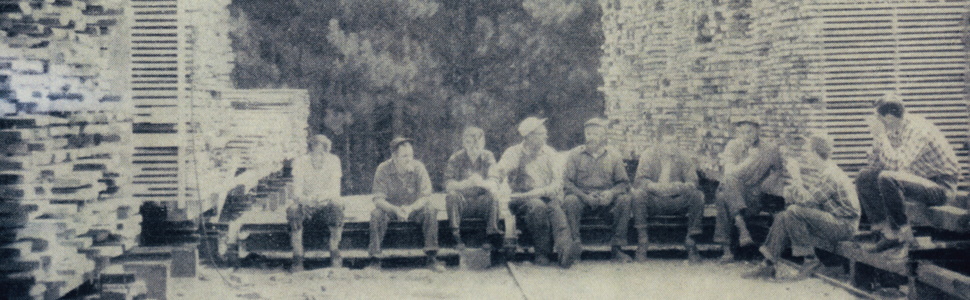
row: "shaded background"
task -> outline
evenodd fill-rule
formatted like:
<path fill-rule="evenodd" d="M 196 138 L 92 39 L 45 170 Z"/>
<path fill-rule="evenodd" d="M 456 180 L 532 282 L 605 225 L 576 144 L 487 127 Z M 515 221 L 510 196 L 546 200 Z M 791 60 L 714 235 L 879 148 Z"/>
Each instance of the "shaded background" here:
<path fill-rule="evenodd" d="M 334 151 L 344 162 L 344 194 L 369 193 L 373 173 L 379 163 L 388 157 L 387 142 L 397 134 L 416 138 L 416 156 L 426 164 L 436 187 L 441 187 L 443 169 L 449 155 L 460 146 L 458 139 L 464 125 L 477 125 L 485 129 L 488 146 L 498 157 L 505 148 L 519 141 L 515 128 L 519 120 L 530 115 L 549 117 L 550 145 L 562 151 L 582 142 L 582 121 L 603 113 L 603 96 L 597 89 L 602 80 L 598 72 L 603 36 L 600 20 L 602 14 L 599 5 L 593 0 L 287 0 L 281 1 L 235 0 L 230 7 L 235 26 L 231 33 L 237 64 L 232 76 L 238 88 L 296 88 L 310 90 L 311 108 L 309 120 L 311 132 L 328 134 L 334 142 Z"/>

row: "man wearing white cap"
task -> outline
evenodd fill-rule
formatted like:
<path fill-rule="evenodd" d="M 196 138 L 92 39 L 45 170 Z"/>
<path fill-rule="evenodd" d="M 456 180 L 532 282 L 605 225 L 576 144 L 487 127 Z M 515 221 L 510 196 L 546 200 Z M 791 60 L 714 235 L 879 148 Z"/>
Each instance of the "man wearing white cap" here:
<path fill-rule="evenodd" d="M 535 259 L 536 264 L 545 265 L 549 263 L 549 257 L 555 249 L 559 256 L 560 266 L 569 267 L 577 259 L 581 250 L 577 241 L 573 241 L 565 214 L 561 207 L 562 197 L 562 170 L 555 161 L 556 150 L 546 144 L 547 138 L 547 130 L 544 124 L 545 119 L 528 117 L 519 124 L 518 131 L 524 138 L 522 143 L 511 146 L 504 152 L 499 161 L 490 171 L 490 177 L 498 183 L 506 182 L 511 191 L 509 207 L 512 213 L 523 220 L 531 235 L 536 254 Z"/>

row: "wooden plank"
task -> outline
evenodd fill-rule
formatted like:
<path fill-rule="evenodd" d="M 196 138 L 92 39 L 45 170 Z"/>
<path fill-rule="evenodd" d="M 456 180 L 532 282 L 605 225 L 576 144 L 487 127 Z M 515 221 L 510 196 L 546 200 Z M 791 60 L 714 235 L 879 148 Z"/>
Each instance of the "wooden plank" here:
<path fill-rule="evenodd" d="M 952 271 L 941 267 L 929 262 L 920 262 L 916 270 L 916 280 L 941 290 L 952 296 L 965 300 L 970 299 L 970 276 Z"/>

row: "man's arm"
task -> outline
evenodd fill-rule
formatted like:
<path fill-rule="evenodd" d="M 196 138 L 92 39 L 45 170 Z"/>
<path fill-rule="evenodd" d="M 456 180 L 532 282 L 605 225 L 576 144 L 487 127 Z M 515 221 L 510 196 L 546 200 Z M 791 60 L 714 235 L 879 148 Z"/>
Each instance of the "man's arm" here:
<path fill-rule="evenodd" d="M 697 183 L 699 179 L 697 172 L 697 167 L 693 160 L 685 156 L 680 157 L 682 158 L 684 163 L 684 167 L 681 171 L 681 177 L 684 181 L 678 185 L 677 189 L 677 193 L 684 193 L 692 190 L 697 189 Z"/>
<path fill-rule="evenodd" d="M 614 186 L 608 191 L 612 194 L 616 195 L 628 192 L 629 190 L 630 182 L 629 177 L 626 170 L 626 166 L 622 158 L 615 154 L 615 151 L 611 153 L 615 156 L 614 157 L 612 176 Z"/>
<path fill-rule="evenodd" d="M 373 200 L 376 207 L 389 212 L 395 212 L 400 213 L 400 207 L 393 205 L 387 201 L 388 184 L 387 180 L 388 180 L 385 168 L 387 166 L 383 164 L 378 167 L 378 169 L 375 174 L 373 184 L 372 186 Z"/>
<path fill-rule="evenodd" d="M 428 204 L 430 200 L 430 196 L 433 192 L 433 191 L 429 175 L 424 165 L 418 162 L 418 166 L 416 166 L 419 178 L 418 179 L 419 181 L 420 195 L 416 201 L 413 204 L 409 205 L 408 212 L 418 209 L 422 208 Z"/>
<path fill-rule="evenodd" d="M 649 164 L 650 157 L 654 155 L 653 151 L 647 150 L 641 154 L 638 163 L 637 169 L 635 173 L 634 183 L 631 189 L 638 190 L 642 192 L 647 192 L 650 185 L 655 183 L 647 174 L 649 168 L 648 164 Z"/>
<path fill-rule="evenodd" d="M 575 195 L 580 198 L 583 202 L 589 202 L 589 195 L 579 188 L 575 183 L 576 177 L 578 172 L 576 163 L 573 156 L 576 154 L 571 154 L 567 160 L 563 177 L 563 184 L 564 190 L 567 194 L 571 194 Z"/>

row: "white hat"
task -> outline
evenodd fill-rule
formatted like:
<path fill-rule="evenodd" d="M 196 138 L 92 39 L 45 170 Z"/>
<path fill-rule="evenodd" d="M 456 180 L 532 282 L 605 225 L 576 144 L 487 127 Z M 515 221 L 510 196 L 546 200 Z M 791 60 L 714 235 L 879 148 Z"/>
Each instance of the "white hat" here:
<path fill-rule="evenodd" d="M 518 127 L 518 130 L 521 136 L 526 136 L 533 132 L 541 126 L 543 126 L 546 119 L 542 118 L 532 117 L 528 117 L 521 122 Z"/>

